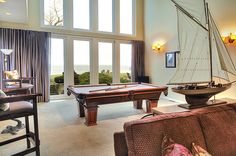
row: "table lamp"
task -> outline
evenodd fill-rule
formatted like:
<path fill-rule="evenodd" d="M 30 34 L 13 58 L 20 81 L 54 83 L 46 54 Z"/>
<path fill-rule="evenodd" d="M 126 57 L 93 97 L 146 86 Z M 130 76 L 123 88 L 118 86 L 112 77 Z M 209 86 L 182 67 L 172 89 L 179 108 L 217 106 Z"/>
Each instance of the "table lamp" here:
<path fill-rule="evenodd" d="M 0 50 L 4 55 L 4 70 L 7 70 L 7 59 L 8 55 L 10 55 L 13 51 L 13 49 L 0 49 Z"/>

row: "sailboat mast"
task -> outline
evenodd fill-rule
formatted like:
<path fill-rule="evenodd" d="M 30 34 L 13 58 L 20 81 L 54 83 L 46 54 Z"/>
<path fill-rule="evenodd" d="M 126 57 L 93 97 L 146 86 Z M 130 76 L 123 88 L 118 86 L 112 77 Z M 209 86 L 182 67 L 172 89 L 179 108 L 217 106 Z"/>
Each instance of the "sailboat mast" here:
<path fill-rule="evenodd" d="M 205 2 L 205 0 L 204 0 L 205 8 L 206 15 L 205 13 L 206 16 L 208 28 L 209 43 L 209 47 L 210 59 L 210 72 L 211 82 L 213 82 L 213 70 L 212 65 L 213 67 L 212 63 L 213 65 L 212 60 L 212 44 L 211 39 L 212 41 L 211 34 L 211 29 L 210 25 L 209 12 L 208 3 Z"/>

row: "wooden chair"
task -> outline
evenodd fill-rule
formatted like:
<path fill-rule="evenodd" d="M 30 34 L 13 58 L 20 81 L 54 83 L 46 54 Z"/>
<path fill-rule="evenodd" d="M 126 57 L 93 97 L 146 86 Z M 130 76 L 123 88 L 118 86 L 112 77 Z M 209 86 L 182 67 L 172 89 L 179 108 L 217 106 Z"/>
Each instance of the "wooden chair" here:
<path fill-rule="evenodd" d="M 25 122 L 26 134 L 21 136 L 16 137 L 12 139 L 7 140 L 0 142 L 0 146 L 3 146 L 23 139 L 27 139 L 26 140 L 27 149 L 24 150 L 13 155 L 25 155 L 32 152 L 36 152 L 36 156 L 40 156 L 40 143 L 39 136 L 38 123 L 37 102 L 37 96 L 40 96 L 40 94 L 23 94 L 21 95 L 17 95 L 4 97 L 0 97 L 0 104 L 5 103 L 9 103 L 10 108 L 8 111 L 4 111 L 0 112 L 0 121 L 24 117 L 25 118 Z M 30 131 L 29 118 L 31 115 L 33 118 L 34 132 Z M 33 102 L 28 102 L 28 101 L 32 101 Z M 9 95 L 7 91 L 6 94 L 8 94 Z"/>
<path fill-rule="evenodd" d="M 35 93 L 36 87 L 36 78 L 34 77 L 19 77 L 15 79 L 11 79 L 7 78 L 5 71 L 3 71 L 3 78 L 2 82 L 3 82 L 2 88 L 3 90 L 8 89 L 12 89 L 21 88 L 21 89 L 26 91 L 26 93 Z M 8 84 L 11 83 L 10 85 Z"/>

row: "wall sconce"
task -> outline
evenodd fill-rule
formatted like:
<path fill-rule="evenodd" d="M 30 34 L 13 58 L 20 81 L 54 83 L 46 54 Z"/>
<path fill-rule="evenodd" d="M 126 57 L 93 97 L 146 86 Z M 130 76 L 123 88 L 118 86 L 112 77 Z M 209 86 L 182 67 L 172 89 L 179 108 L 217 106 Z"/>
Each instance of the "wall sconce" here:
<path fill-rule="evenodd" d="M 152 46 L 152 50 L 160 51 L 161 47 L 162 46 L 158 43 L 154 43 Z"/>
<path fill-rule="evenodd" d="M 232 43 L 236 40 L 236 35 L 235 35 L 231 33 L 227 36 L 223 36 L 222 39 L 225 44 Z"/>
<path fill-rule="evenodd" d="M 152 44 L 152 50 L 159 51 L 160 51 L 162 47 L 162 46 L 165 44 L 160 42 L 156 42 Z"/>

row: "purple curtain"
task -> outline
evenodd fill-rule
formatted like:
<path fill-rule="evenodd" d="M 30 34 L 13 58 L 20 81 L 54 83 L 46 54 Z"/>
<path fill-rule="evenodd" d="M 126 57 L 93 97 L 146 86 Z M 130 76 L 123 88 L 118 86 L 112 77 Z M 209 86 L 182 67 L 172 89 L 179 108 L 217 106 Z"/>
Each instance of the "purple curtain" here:
<path fill-rule="evenodd" d="M 137 82 L 138 81 L 138 77 L 146 75 L 145 74 L 145 55 L 144 51 L 145 53 L 144 46 L 144 41 L 132 41 L 132 57 L 131 68 L 132 80 L 133 82 Z"/>
<path fill-rule="evenodd" d="M 41 103 L 49 100 L 49 57 L 50 43 L 51 33 L 45 32 L 41 32 L 26 30 L 10 29 L 0 28 L 0 49 L 13 49 L 13 53 L 10 56 L 10 70 L 16 69 L 22 77 L 36 77 L 36 93 L 42 93 L 43 96 L 38 99 Z M 4 63 L 0 63 L 0 73 L 2 74 L 3 66 L 1 65 Z M 0 58 L 1 62 L 3 62 L 3 56 L 1 53 Z M 2 78 L 2 75 L 0 77 Z"/>

